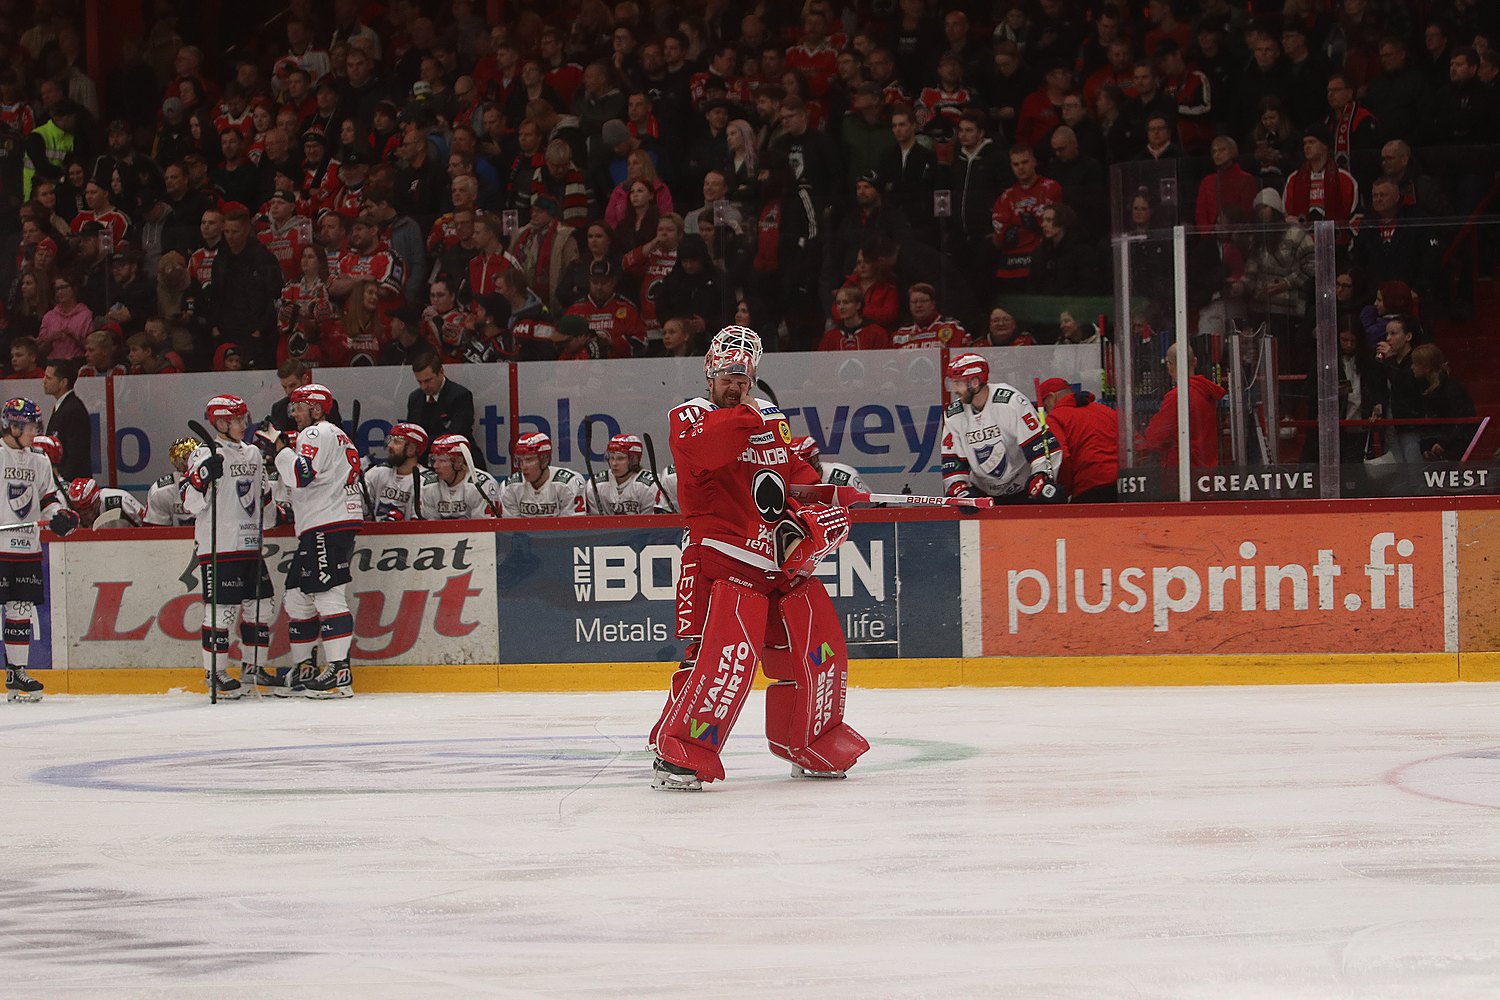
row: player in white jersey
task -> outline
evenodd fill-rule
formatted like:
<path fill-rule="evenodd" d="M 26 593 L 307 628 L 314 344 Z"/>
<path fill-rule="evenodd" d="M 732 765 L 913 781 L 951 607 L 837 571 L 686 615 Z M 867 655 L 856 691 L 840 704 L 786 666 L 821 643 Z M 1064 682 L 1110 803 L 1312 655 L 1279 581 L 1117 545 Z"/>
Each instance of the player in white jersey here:
<path fill-rule="evenodd" d="M 504 488 L 498 480 L 484 470 L 475 468 L 466 439 L 461 435 L 451 434 L 438 437 L 431 447 L 432 479 L 423 483 L 423 499 L 425 515 L 430 519 L 496 518 L 500 516 Z"/>
<path fill-rule="evenodd" d="M 803 436 L 793 439 L 793 448 L 818 474 L 822 483 L 843 486 L 849 486 L 865 492 L 870 491 L 857 470 L 847 464 L 822 460 L 820 450 L 815 440 L 810 436 Z"/>
<path fill-rule="evenodd" d="M 33 524 L 50 520 L 48 527 L 61 537 L 78 527 L 79 516 L 64 504 L 46 456 L 30 449 L 41 426 L 40 408 L 30 400 L 14 397 L 0 406 L 0 480 L 4 481 L 5 501 L 0 507 L 0 525 Z M 3 640 L 6 662 L 7 701 L 34 702 L 42 699 L 43 685 L 27 673 L 35 607 L 45 604 L 42 571 L 43 558 L 38 526 L 0 532 L 0 600 L 3 604 Z"/>
<path fill-rule="evenodd" d="M 94 478 L 79 478 L 73 480 L 68 486 L 68 501 L 73 510 L 79 515 L 82 527 L 95 530 L 133 528 L 143 526 L 147 509 L 127 491 L 114 488 L 101 488 Z"/>
<path fill-rule="evenodd" d="M 611 437 L 606 448 L 607 469 L 597 474 L 586 492 L 587 513 L 630 514 L 653 513 L 657 505 L 658 488 L 654 475 L 642 469 L 641 462 L 644 452 L 644 444 L 639 436 L 631 434 L 619 434 Z"/>
<path fill-rule="evenodd" d="M 670 465 L 660 475 L 658 479 L 658 490 L 655 500 L 655 508 L 657 512 L 666 513 L 675 513 L 679 512 L 678 501 L 678 485 L 675 465 Z"/>
<path fill-rule="evenodd" d="M 386 463 L 372 467 L 364 474 L 365 492 L 369 502 L 369 519 L 377 521 L 396 521 L 435 517 L 434 474 L 418 465 L 429 444 L 428 433 L 416 423 L 400 422 L 392 426 L 386 440 L 387 454 Z"/>
<path fill-rule="evenodd" d="M 954 400 L 946 410 L 941 462 L 947 496 L 989 496 L 1004 502 L 1054 502 L 1064 499 L 1057 485 L 1062 462 L 1062 446 L 1024 393 L 1005 383 L 989 384 L 989 364 L 981 355 L 969 353 L 955 358 L 946 369 L 947 387 Z"/>
<path fill-rule="evenodd" d="M 263 529 L 274 524 L 274 509 L 270 504 L 270 490 L 260 449 L 245 440 L 248 423 L 248 407 L 240 397 L 223 393 L 210 399 L 205 407 L 205 421 L 216 434 L 214 448 L 198 443 L 183 462 L 185 474 L 182 497 L 186 512 L 195 525 L 196 558 L 201 572 L 204 612 L 201 642 L 206 673 L 213 669 L 217 653 L 227 661 L 218 667 L 216 686 L 220 695 L 232 700 L 259 686 L 278 697 L 287 694 L 287 684 L 266 666 L 271 621 L 275 618 L 274 593 L 268 568 L 262 556 Z M 238 620 L 241 649 L 240 679 L 229 676 L 227 666 L 231 632 Z M 217 562 L 216 589 L 213 571 Z"/>
<path fill-rule="evenodd" d="M 169 459 L 174 471 L 157 480 L 150 488 L 147 495 L 145 523 L 150 525 L 167 526 L 180 526 L 192 524 L 194 519 L 187 509 L 183 496 L 183 486 L 189 458 L 202 442 L 190 437 L 184 437 L 173 441 L 169 449 Z"/>
<path fill-rule="evenodd" d="M 518 471 L 507 480 L 503 498 L 502 511 L 505 517 L 569 516 L 586 513 L 585 478 L 572 470 L 551 466 L 553 447 L 549 436 L 538 431 L 520 436 L 515 446 L 514 455 Z"/>
<path fill-rule="evenodd" d="M 363 519 L 363 503 L 359 487 L 359 456 L 347 434 L 324 418 L 335 406 L 331 390 L 318 383 L 305 384 L 291 391 L 289 411 L 298 428 L 295 449 L 278 433 L 266 432 L 270 447 L 277 449 L 275 461 L 279 476 L 288 489 L 299 545 L 288 572 L 284 600 L 295 667 L 289 693 L 314 698 L 353 697 L 349 656 L 354 626 L 346 594 L 356 536 Z M 320 640 L 325 662 L 319 670 L 313 651 Z"/>

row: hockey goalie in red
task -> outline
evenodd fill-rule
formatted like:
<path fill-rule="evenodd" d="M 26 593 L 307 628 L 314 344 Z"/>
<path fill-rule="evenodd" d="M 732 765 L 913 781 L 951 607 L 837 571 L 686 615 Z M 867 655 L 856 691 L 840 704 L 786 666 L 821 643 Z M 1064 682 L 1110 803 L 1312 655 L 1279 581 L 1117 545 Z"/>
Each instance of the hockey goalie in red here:
<path fill-rule="evenodd" d="M 725 777 L 720 754 L 750 691 L 758 661 L 772 683 L 766 692 L 766 732 L 772 753 L 793 763 L 794 777 L 841 778 L 870 745 L 843 721 L 849 664 L 841 624 L 822 582 L 811 574 L 849 535 L 847 509 L 792 500 L 790 483 L 817 484 L 819 475 L 793 449 L 790 427 L 777 405 L 749 397 L 763 348 L 756 332 L 732 325 L 714 336 L 705 360 L 709 394 L 674 407 L 669 416 L 671 447 L 678 475 L 679 502 L 688 527 L 677 591 L 677 636 L 690 642 L 685 660 L 673 676 L 668 703 L 650 737 L 656 753 L 652 787 L 673 790 L 701 790 L 703 782 Z"/>

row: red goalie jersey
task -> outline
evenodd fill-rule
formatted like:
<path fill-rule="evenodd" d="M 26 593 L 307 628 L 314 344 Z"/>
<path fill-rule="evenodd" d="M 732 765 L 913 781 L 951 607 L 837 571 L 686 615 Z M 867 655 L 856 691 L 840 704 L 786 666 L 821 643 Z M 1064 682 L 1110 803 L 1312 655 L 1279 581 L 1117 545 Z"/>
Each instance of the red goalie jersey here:
<path fill-rule="evenodd" d="M 818 484 L 819 474 L 791 448 L 792 435 L 784 414 L 771 402 L 753 399 L 732 408 L 718 408 L 706 398 L 698 397 L 676 407 L 668 414 L 671 446 L 678 477 L 679 502 L 692 540 L 762 569 L 779 569 L 774 534 L 775 523 L 781 519 L 780 509 L 760 493 L 765 489 L 782 494 L 779 508 L 785 508 L 786 487 L 793 483 Z M 769 521 L 761 516 L 761 504 L 774 510 Z"/>

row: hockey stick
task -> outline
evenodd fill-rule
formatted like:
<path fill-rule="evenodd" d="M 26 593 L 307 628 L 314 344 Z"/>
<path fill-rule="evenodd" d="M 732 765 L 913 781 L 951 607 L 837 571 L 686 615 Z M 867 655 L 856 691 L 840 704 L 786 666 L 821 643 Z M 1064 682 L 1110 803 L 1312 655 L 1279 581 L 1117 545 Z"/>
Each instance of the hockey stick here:
<path fill-rule="evenodd" d="M 217 639 L 219 579 L 218 574 L 218 484 L 216 479 L 210 486 L 210 535 L 211 545 L 209 587 L 210 607 L 211 611 L 209 628 L 211 649 L 209 680 L 210 704 L 216 706 L 218 698 L 218 648 Z M 195 420 L 189 420 L 188 427 L 209 448 L 211 456 L 217 454 L 218 448 L 217 441 Z"/>
<path fill-rule="evenodd" d="M 904 506 L 962 507 L 984 509 L 994 508 L 994 499 L 989 497 L 942 497 L 906 494 L 872 493 L 852 487 L 829 484 L 793 484 L 788 488 L 794 497 L 846 507 L 857 503 L 884 504 Z"/>
<path fill-rule="evenodd" d="M 32 528 L 47 528 L 50 524 L 50 520 L 39 520 L 12 524 L 0 525 L 0 532 L 5 532 L 22 530 Z"/>
<path fill-rule="evenodd" d="M 581 427 L 584 437 L 583 455 L 588 482 L 593 491 L 596 503 L 600 514 L 613 513 L 605 508 L 594 477 L 591 457 L 593 421 L 593 417 L 585 417 L 582 422 Z"/>
<path fill-rule="evenodd" d="M 679 513 L 678 508 L 663 486 L 656 459 L 652 437 L 648 434 L 643 434 L 643 440 L 652 474 L 657 483 L 659 491 L 667 503 L 671 513 Z"/>
<path fill-rule="evenodd" d="M 778 397 L 767 382 L 757 378 L 755 385 L 779 410 L 780 406 Z"/>
<path fill-rule="evenodd" d="M 375 510 L 369 496 L 365 477 L 366 473 L 363 460 L 357 463 L 357 478 L 362 500 L 362 505 L 366 520 L 373 519 Z M 358 449 L 356 441 L 360 421 L 361 405 L 358 400 L 353 400 L 351 407 L 350 440 L 357 455 Z"/>

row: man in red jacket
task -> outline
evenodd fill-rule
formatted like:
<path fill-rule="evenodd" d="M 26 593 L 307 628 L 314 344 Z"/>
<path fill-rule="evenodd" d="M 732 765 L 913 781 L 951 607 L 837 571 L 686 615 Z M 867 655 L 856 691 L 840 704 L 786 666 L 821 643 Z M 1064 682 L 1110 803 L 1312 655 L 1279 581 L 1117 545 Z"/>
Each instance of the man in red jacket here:
<path fill-rule="evenodd" d="M 1204 376 L 1194 374 L 1188 379 L 1190 460 L 1191 468 L 1211 468 L 1219 465 L 1219 438 L 1218 403 L 1226 394 L 1226 389 Z M 1160 408 L 1148 425 L 1138 446 L 1144 454 L 1160 453 L 1162 467 L 1174 470 L 1178 464 L 1176 364 L 1177 348 L 1173 346 L 1168 348 L 1166 363 L 1169 378 L 1175 386 L 1163 396 Z M 1189 350 L 1190 370 L 1196 367 L 1196 356 Z"/>
<path fill-rule="evenodd" d="M 1078 390 L 1061 378 L 1053 377 L 1042 382 L 1038 388 L 1037 402 L 1045 414 L 1045 423 L 1061 441 L 1064 455 L 1062 484 L 1071 502 L 1113 502 L 1117 499 L 1119 415 L 1110 407 L 1096 401 L 1091 393 Z"/>
<path fill-rule="evenodd" d="M 716 334 L 706 355 L 707 395 L 679 404 L 669 414 L 669 431 L 686 534 L 677 589 L 677 636 L 690 642 L 683 664 L 673 675 L 668 703 L 650 736 L 657 755 L 652 787 L 692 792 L 725 775 L 719 755 L 752 686 L 757 660 L 771 681 L 766 700 L 766 734 L 772 753 L 794 763 L 793 776 L 840 779 L 870 745 L 843 721 L 848 663 L 841 623 L 815 567 L 849 535 L 848 510 L 795 500 L 790 485 L 818 483 L 818 473 L 794 450 L 787 418 L 774 403 L 749 397 L 762 349 L 755 331 L 732 325 Z"/>

